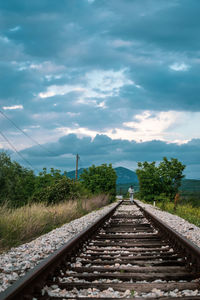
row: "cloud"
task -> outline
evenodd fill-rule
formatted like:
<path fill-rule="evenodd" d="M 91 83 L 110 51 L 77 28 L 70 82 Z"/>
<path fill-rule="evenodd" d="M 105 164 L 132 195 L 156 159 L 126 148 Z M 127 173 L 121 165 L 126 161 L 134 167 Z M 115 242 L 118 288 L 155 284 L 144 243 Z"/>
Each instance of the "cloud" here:
<path fill-rule="evenodd" d="M 125 47 L 129 47 L 132 46 L 133 43 L 130 41 L 128 41 L 120 39 L 116 39 L 116 40 L 111 41 L 111 45 L 117 48 Z"/>
<path fill-rule="evenodd" d="M 147 42 L 152 45 L 164 49 L 168 49 L 172 51 L 183 51 L 181 50 L 189 51 L 192 49 L 198 49 L 199 45 L 199 41 L 194 37 L 199 35 L 199 26 L 198 11 L 199 3 L 193 0 L 189 3 L 187 0 L 169 1 L 159 1 L 159 6 L 157 1 L 144 1 L 141 3 L 135 0 L 133 4 L 129 1 L 113 1 L 109 2 L 109 6 L 113 8 L 113 12 L 117 12 L 117 18 L 115 18 L 115 24 L 112 28 L 112 34 L 115 36 L 122 36 L 127 39 L 131 40 L 133 39 Z M 134 18 L 131 17 L 134 10 Z M 126 22 L 122 22 L 126 19 Z"/>
<path fill-rule="evenodd" d="M 45 98 L 52 97 L 56 95 L 63 95 L 67 94 L 71 92 L 82 92 L 83 95 L 81 97 L 82 99 L 87 98 L 104 98 L 116 95 L 118 95 L 120 88 L 121 88 L 127 85 L 133 85 L 134 83 L 125 76 L 125 70 L 116 71 L 110 70 L 106 71 L 102 70 L 97 70 L 86 73 L 84 82 L 79 85 L 52 85 L 47 88 L 46 92 L 39 93 L 39 98 Z"/>
<path fill-rule="evenodd" d="M 190 134 L 187 135 L 181 134 L 181 128 L 178 134 L 173 132 L 175 126 L 178 127 L 178 126 L 183 127 L 183 133 L 185 129 L 183 125 L 184 124 L 183 119 L 186 119 L 185 113 L 172 111 L 166 112 L 143 111 L 142 113 L 134 116 L 134 121 L 128 122 L 124 122 L 122 127 L 120 128 L 115 127 L 115 128 L 104 130 L 106 129 L 99 130 L 99 125 L 95 131 L 94 126 L 90 129 L 86 127 L 81 127 L 79 123 L 75 123 L 70 127 L 59 127 L 56 129 L 59 133 L 68 134 L 72 133 L 77 135 L 78 137 L 89 136 L 93 138 L 98 134 L 103 134 L 113 139 L 125 139 L 131 141 L 133 140 L 138 142 L 145 141 L 158 140 L 162 140 L 168 142 L 174 142 L 180 144 L 188 142 L 191 138 Z M 76 117 L 77 122 L 81 114 L 66 113 L 71 117 Z M 188 115 L 188 121 L 186 127 L 192 126 L 191 121 Z M 194 137 L 199 134 L 195 133 Z M 196 118 L 200 117 L 197 114 Z M 94 121 L 90 122 L 93 124 Z M 85 124 L 88 122 L 86 120 Z"/>
<path fill-rule="evenodd" d="M 174 144 L 170 144 L 160 141 L 152 141 L 137 143 L 133 141 L 121 140 L 113 140 L 105 135 L 96 135 L 93 139 L 90 137 L 85 137 L 79 138 L 74 134 L 69 134 L 62 137 L 55 143 L 49 143 L 45 145 L 46 148 L 57 154 L 53 157 L 44 151 L 41 151 L 38 146 L 33 147 L 22 151 L 23 155 L 28 159 L 35 162 L 38 167 L 49 165 L 50 160 L 52 165 L 65 169 L 65 165 L 69 169 L 74 167 L 74 159 L 76 152 L 80 155 L 83 167 L 87 167 L 93 164 L 112 163 L 115 165 L 121 165 L 118 163 L 123 161 L 124 165 L 130 164 L 128 168 L 132 168 L 133 164 L 135 166 L 137 161 L 160 161 L 166 155 L 168 158 L 175 157 L 188 166 L 190 175 L 192 175 L 192 170 L 199 161 L 200 139 L 193 140 L 187 143 L 180 145 Z M 68 161 L 69 165 L 65 162 L 66 155 L 71 155 L 71 162 Z M 187 168 L 186 173 L 187 175 Z"/>
<path fill-rule="evenodd" d="M 80 87 L 79 87 L 67 85 L 61 86 L 53 85 L 48 87 L 46 92 L 43 92 L 39 93 L 39 97 L 42 98 L 47 98 L 52 97 L 56 95 L 63 95 L 67 94 L 71 92 L 78 92 L 85 91 Z"/>
<path fill-rule="evenodd" d="M 21 27 L 19 26 L 17 26 L 10 29 L 11 32 L 15 32 L 21 29 Z"/>
<path fill-rule="evenodd" d="M 65 94 L 71 89 L 83 89 L 82 101 L 89 105 L 93 102 L 84 98 L 93 98 L 95 104 L 99 105 L 99 98 L 116 96 L 115 100 L 123 105 L 124 97 L 130 108 L 143 109 L 189 110 L 195 111 L 200 109 L 196 96 L 199 92 L 198 76 L 199 72 L 198 55 L 194 51 L 177 48 L 177 43 L 181 44 L 183 38 L 185 47 L 192 46 L 187 40 L 197 41 L 193 35 L 198 33 L 198 20 L 197 16 L 198 6 L 196 2 L 191 5 L 186 1 L 167 2 L 162 0 L 158 3 L 154 1 L 143 1 L 143 5 L 138 1 L 112 1 L 108 3 L 95 1 L 91 4 L 86 1 L 75 1 L 71 2 L 61 1 L 55 5 L 52 1 L 43 3 L 36 1 L 28 7 L 21 0 L 20 9 L 14 0 L 13 5 L 5 4 L 0 4 L 3 20 L 6 19 L 3 38 L 6 42 L 6 51 L 1 51 L 4 58 L 6 54 L 13 65 L 24 74 L 30 74 L 30 78 L 25 78 L 26 85 L 22 94 L 15 93 L 16 97 L 26 96 L 26 102 L 30 101 L 30 85 L 34 86 L 34 94 L 46 98 L 61 94 Z M 7 68 L 4 86 L 16 82 L 12 75 L 13 70 Z M 189 10 L 194 21 L 184 31 L 184 22 L 190 22 L 185 17 Z M 12 28 L 20 27 L 20 31 L 10 32 Z M 190 73 L 186 76 L 180 78 L 180 73 Z M 11 89 L 7 96 L 10 100 L 12 96 Z M 177 75 L 171 73 L 172 69 L 177 71 Z M 88 85 L 91 79 L 93 86 Z M 122 86 L 114 86 L 114 82 Z M 129 17 L 134 11 L 134 17 Z M 190 79 L 196 78 L 195 82 Z M 175 49 L 171 50 L 172 45 Z"/>
<path fill-rule="evenodd" d="M 10 110 L 23 109 L 23 105 L 14 105 L 12 106 L 4 106 L 3 109 L 6 110 Z"/>
<path fill-rule="evenodd" d="M 171 69 L 175 71 L 187 71 L 189 68 L 189 66 L 184 63 L 175 63 L 169 66 L 170 68 Z"/>
<path fill-rule="evenodd" d="M 73 129 L 68 127 L 60 127 L 56 129 L 57 131 L 67 135 L 68 134 L 73 134 L 73 133 L 77 135 L 77 136 L 81 138 L 87 136 L 92 137 L 90 138 L 94 138 L 98 133 L 97 131 L 86 129 L 88 128 L 83 128 L 78 126 L 78 124 L 73 124 L 75 125 Z"/>
<path fill-rule="evenodd" d="M 118 71 L 108 70 L 107 71 L 99 70 L 92 71 L 86 74 L 86 78 L 88 87 L 95 90 L 99 90 L 102 92 L 111 92 L 115 90 L 117 95 L 120 88 L 121 88 L 126 85 L 134 85 L 134 82 L 127 78 L 125 74 L 126 70 L 122 70 L 124 69 Z M 113 95 L 112 93 L 111 96 Z"/>
<path fill-rule="evenodd" d="M 174 133 L 167 131 L 173 126 L 174 129 L 174 124 L 176 124 L 182 119 L 183 115 L 181 112 L 170 111 L 166 112 L 155 112 L 145 111 L 140 114 L 134 116 L 135 121 L 128 122 L 124 122 L 124 126 L 128 128 L 130 133 L 130 138 L 128 140 L 133 139 L 137 141 L 148 141 L 156 139 L 156 140 L 173 141 L 174 137 Z M 134 132 L 130 132 L 130 129 L 134 130 L 132 131 Z M 178 142 L 177 139 L 176 142 Z M 186 141 L 181 141 L 184 142 Z"/>

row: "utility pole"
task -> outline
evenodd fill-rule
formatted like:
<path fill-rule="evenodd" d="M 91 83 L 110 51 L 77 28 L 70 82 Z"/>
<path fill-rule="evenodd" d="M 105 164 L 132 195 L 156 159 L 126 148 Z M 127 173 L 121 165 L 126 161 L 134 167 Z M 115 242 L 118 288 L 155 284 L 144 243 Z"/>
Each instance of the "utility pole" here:
<path fill-rule="evenodd" d="M 76 154 L 76 169 L 75 178 L 76 182 L 78 178 L 78 161 L 80 158 L 78 154 Z"/>

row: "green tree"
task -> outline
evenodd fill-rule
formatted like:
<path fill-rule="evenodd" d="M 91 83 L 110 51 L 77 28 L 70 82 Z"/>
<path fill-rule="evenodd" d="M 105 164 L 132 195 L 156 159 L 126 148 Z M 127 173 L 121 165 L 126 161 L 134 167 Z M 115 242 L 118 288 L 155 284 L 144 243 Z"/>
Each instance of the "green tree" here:
<path fill-rule="evenodd" d="M 9 156 L 6 152 L 1 152 L 0 155 L 0 204 L 6 203 L 13 207 L 18 207 L 23 205 L 27 203 L 30 195 L 34 192 L 35 184 L 35 176 L 32 170 L 23 167 L 18 163 L 14 161 L 12 162 Z"/>
<path fill-rule="evenodd" d="M 86 196 L 88 190 L 84 188 L 80 182 L 75 182 L 67 177 L 67 173 L 61 174 L 61 171 L 53 168 L 51 168 L 49 173 L 45 167 L 42 172 L 40 172 L 38 176 L 34 175 L 33 171 L 23 167 L 18 163 L 11 160 L 8 154 L 4 152 L 0 152 L 0 205 L 5 203 L 12 207 L 19 207 L 24 205 L 30 202 L 44 202 L 47 204 L 52 204 L 71 199 L 77 199 L 82 195 Z"/>
<path fill-rule="evenodd" d="M 50 173 L 47 172 L 47 168 L 43 168 L 43 171 L 39 173 L 40 174 L 36 177 L 35 190 L 37 190 L 37 191 L 45 188 L 57 182 L 63 178 L 63 176 L 66 177 L 66 173 L 63 174 L 65 175 L 62 175 L 60 170 L 52 168 L 50 169 Z"/>
<path fill-rule="evenodd" d="M 95 194 L 103 193 L 111 195 L 110 196 L 110 201 L 114 201 L 116 196 L 116 182 L 117 176 L 115 171 L 110 163 L 107 167 L 107 164 L 102 164 L 101 166 L 97 166 L 93 165 L 88 169 L 84 169 L 83 173 L 80 175 L 80 179 L 82 183 L 82 185 L 92 193 Z"/>
<path fill-rule="evenodd" d="M 33 194 L 30 198 L 31 203 L 32 202 L 44 202 L 49 205 L 49 204 L 53 204 L 67 200 L 72 199 L 78 198 L 80 195 L 80 190 L 79 183 L 74 183 L 72 179 L 67 178 L 67 173 L 61 174 L 61 171 L 57 169 L 52 168 L 50 169 L 50 173 L 48 173 L 46 168 L 43 168 L 43 171 L 38 174 L 40 175 L 36 176 L 35 190 Z"/>
<path fill-rule="evenodd" d="M 180 186 L 181 186 L 181 181 L 184 177 L 183 172 L 185 168 L 185 164 L 184 166 L 179 160 L 175 158 L 171 158 L 171 160 L 169 160 L 165 157 L 164 157 L 162 162 L 160 163 L 158 168 L 162 182 L 162 187 L 167 197 L 172 201 L 174 200 L 175 196 L 178 191 Z"/>
<path fill-rule="evenodd" d="M 138 176 L 140 192 L 139 191 L 140 197 L 140 198 L 149 201 L 154 200 L 155 196 L 159 195 L 160 194 L 162 190 L 162 186 L 158 169 L 155 162 L 153 162 L 149 163 L 145 161 L 146 162 L 138 162 L 138 168 L 136 171 L 137 176 Z"/>
<path fill-rule="evenodd" d="M 163 198 L 164 199 L 168 198 L 169 200 L 173 201 L 176 194 L 181 184 L 181 181 L 184 176 L 182 171 L 185 169 L 185 165 L 184 165 L 175 158 L 171 158 L 169 161 L 165 156 L 157 167 L 155 162 L 150 163 L 146 162 L 138 162 L 138 168 L 136 171 L 138 177 L 140 190 L 140 197 L 145 200 L 150 201 L 157 199 Z"/>

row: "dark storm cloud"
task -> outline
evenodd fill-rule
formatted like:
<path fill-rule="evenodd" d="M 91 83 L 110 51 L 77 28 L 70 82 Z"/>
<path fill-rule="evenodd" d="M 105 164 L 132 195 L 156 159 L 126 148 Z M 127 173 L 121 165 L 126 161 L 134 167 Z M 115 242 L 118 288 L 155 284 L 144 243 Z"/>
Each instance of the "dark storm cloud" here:
<path fill-rule="evenodd" d="M 124 157 L 126 161 L 132 160 L 137 161 L 144 160 L 151 161 L 155 160 L 157 161 L 161 160 L 163 156 L 173 157 L 175 156 L 181 159 L 184 163 L 188 163 L 193 164 L 197 163 L 199 159 L 200 141 L 199 139 L 193 140 L 185 144 L 179 145 L 175 144 L 168 144 L 164 142 L 160 141 L 154 141 L 139 143 L 133 141 L 121 140 L 111 140 L 108 136 L 102 135 L 97 135 L 94 139 L 88 138 L 90 137 L 79 138 L 74 134 L 69 134 L 69 135 L 61 137 L 57 143 L 46 144 L 45 147 L 50 149 L 59 156 L 66 154 L 74 154 L 79 153 L 82 157 L 87 159 L 89 157 L 94 159 L 97 155 L 102 157 L 100 159 L 111 159 L 112 163 L 116 163 L 117 161 L 121 161 Z M 26 153 L 28 156 L 32 157 L 37 156 L 42 154 L 39 153 L 40 149 L 36 145 L 35 147 L 28 149 L 23 150 L 22 153 Z M 43 152 L 44 156 L 48 157 L 48 153 Z"/>
<path fill-rule="evenodd" d="M 164 110 L 175 110 L 198 111 L 200 110 L 200 103 L 199 99 L 200 89 L 200 78 L 198 75 L 200 71 L 200 66 L 196 66 L 192 65 L 190 69 L 189 65 L 187 71 L 176 71 L 170 68 L 170 66 L 147 66 L 144 68 L 142 67 L 136 71 L 132 73 L 132 78 L 137 78 L 137 84 L 141 86 L 142 88 L 138 90 L 133 89 L 131 86 L 127 87 L 121 91 L 120 96 L 121 99 L 126 99 L 127 105 L 133 108 L 141 109 Z"/>
<path fill-rule="evenodd" d="M 112 163 L 116 165 L 119 161 L 130 162 L 130 169 L 133 162 L 144 161 L 160 161 L 165 155 L 169 158 L 174 157 L 178 158 L 183 163 L 187 165 L 190 170 L 195 169 L 195 165 L 199 163 L 200 154 L 200 139 L 193 140 L 185 144 L 180 145 L 174 144 L 170 144 L 160 141 L 154 141 L 139 143 L 133 141 L 119 140 L 113 140 L 104 135 L 97 135 L 93 140 L 88 137 L 79 139 L 75 134 L 70 134 L 59 139 L 57 143 L 46 144 L 45 147 L 51 150 L 55 155 L 42 151 L 38 145 L 20 152 L 30 161 L 34 162 L 38 167 L 48 165 L 51 160 L 52 165 L 58 165 L 63 168 L 66 164 L 66 160 L 67 159 L 69 164 L 68 168 L 73 167 L 74 163 L 73 155 L 74 156 L 79 153 L 83 167 L 86 167 L 92 164 Z M 72 154 L 72 158 L 67 158 L 65 156 L 66 155 Z M 186 173 L 187 175 L 187 168 Z"/>
<path fill-rule="evenodd" d="M 91 3 L 85 0 L 81 1 L 46 1 L 42 2 L 37 0 L 27 5 L 27 1 L 4 1 L 0 3 L 0 7 L 2 18 L 2 33 L 16 48 L 14 52 L 20 52 L 19 46 L 21 50 L 20 63 L 24 54 L 24 60 L 39 64 L 45 60 L 49 60 L 57 64 L 78 69 L 76 82 L 81 83 L 80 72 L 82 76 L 91 68 L 110 69 L 118 70 L 123 67 L 128 67 L 130 71 L 129 76 L 136 84 L 141 85 L 142 89 L 136 91 L 131 85 L 121 88 L 120 96 L 124 97 L 127 103 L 134 108 L 141 109 L 152 109 L 199 110 L 199 100 L 197 96 L 199 92 L 199 66 L 193 61 L 199 57 L 194 51 L 200 46 L 198 37 L 200 29 L 198 15 L 199 4 L 195 0 L 185 1 L 147 1 L 95 1 Z M 65 70 L 61 71 L 61 79 L 56 81 L 53 77 L 48 83 L 43 79 L 39 70 L 27 70 L 21 74 L 9 66 L 3 67 L 4 74 L 2 95 L 9 101 L 15 95 L 16 100 L 26 95 L 26 103 L 31 101 L 33 91 L 37 94 L 45 89 L 47 85 L 66 83 Z M 181 58 L 186 60 L 192 67 L 186 72 L 178 72 L 170 70 L 169 66 Z M 9 59 L 16 59 L 16 55 L 12 54 Z M 22 90 L 20 78 L 24 83 Z M 193 49 L 192 61 L 190 58 Z M 117 99 L 119 107 L 121 102 Z M 68 68 L 67 72 L 71 73 Z"/>
<path fill-rule="evenodd" d="M 117 16 L 114 21 L 115 21 L 111 32 L 117 36 L 123 36 L 130 40 L 133 39 L 143 41 L 146 43 L 154 44 L 160 48 L 168 49 L 174 51 L 184 50 L 185 51 L 191 51 L 199 49 L 200 42 L 197 38 L 200 32 L 199 23 L 199 2 L 195 0 L 189 1 L 185 0 L 165 1 L 155 1 L 157 0 L 149 1 L 109 1 L 109 5 Z M 126 19 L 126 22 L 122 22 Z"/>
<path fill-rule="evenodd" d="M 0 8 L 2 12 L 4 34 L 8 35 L 8 38 L 18 43 L 22 43 L 26 53 L 34 57 L 41 57 L 46 59 L 51 58 L 55 59 L 59 53 L 67 53 L 66 49 L 68 48 L 70 54 L 70 45 L 79 47 L 78 45 L 87 33 L 87 28 L 82 29 L 81 23 L 85 24 L 86 20 L 88 22 L 86 14 L 90 14 L 90 6 L 87 1 L 70 1 L 62 0 L 58 2 L 51 0 L 42 2 L 38 0 L 30 2 L 27 6 L 27 1 L 21 1 L 14 1 L 6 3 L 0 3 Z M 19 26 L 20 26 L 20 30 L 11 30 Z"/>
<path fill-rule="evenodd" d="M 1 63 L 0 66 L 0 76 L 1 80 L 0 91 L 1 98 L 5 99 L 9 99 L 9 102 L 3 104 L 9 104 L 13 105 L 15 103 L 20 101 L 21 104 L 24 104 L 28 102 L 33 98 L 33 94 L 39 92 L 43 85 L 38 77 L 38 74 L 30 70 L 21 70 L 23 71 L 16 70 L 15 66 L 10 65 Z"/>

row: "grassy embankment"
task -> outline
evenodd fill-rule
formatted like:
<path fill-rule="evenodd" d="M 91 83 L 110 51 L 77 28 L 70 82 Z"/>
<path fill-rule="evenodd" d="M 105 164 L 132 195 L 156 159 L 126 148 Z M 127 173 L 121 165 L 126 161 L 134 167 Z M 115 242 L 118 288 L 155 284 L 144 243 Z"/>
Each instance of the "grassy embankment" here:
<path fill-rule="evenodd" d="M 188 195 L 183 197 L 182 196 L 182 201 L 179 202 L 177 206 L 176 211 L 174 209 L 174 203 L 169 201 L 163 202 L 156 201 L 156 206 L 160 208 L 162 210 L 178 216 L 199 227 L 200 227 L 200 194 L 198 190 L 198 193 L 193 193 L 193 198 L 188 197 Z M 148 204 L 153 204 L 152 202 L 150 203 L 140 199 L 140 201 L 141 201 Z"/>
<path fill-rule="evenodd" d="M 174 203 L 165 200 L 161 201 L 156 201 L 156 206 L 160 208 L 162 210 L 177 215 L 191 223 L 199 227 L 200 227 L 200 192 L 199 187 L 200 189 L 199 179 L 198 181 L 198 185 L 195 190 L 195 186 L 193 185 L 193 181 L 195 181 L 196 185 L 197 185 L 197 180 L 192 180 L 185 180 L 185 184 L 184 182 L 186 188 L 185 190 L 181 190 L 180 193 L 180 200 L 177 205 L 176 212 L 174 209 Z M 147 202 L 143 201 L 144 203 L 153 204 L 151 203 Z M 190 183 L 190 181 L 192 181 L 192 182 L 189 186 L 188 181 Z M 188 186 L 186 186 L 187 183 L 188 185 Z"/>
<path fill-rule="evenodd" d="M 191 202 L 191 204 L 187 203 L 181 203 L 177 205 L 176 211 L 174 211 L 174 203 L 170 202 L 164 203 L 158 202 L 157 201 L 156 206 L 167 212 L 177 215 L 191 223 L 199 227 L 200 227 L 200 206 L 193 206 Z"/>
<path fill-rule="evenodd" d="M 48 206 L 42 203 L 29 205 L 16 209 L 8 209 L 6 206 L 0 207 L 0 253 L 10 248 L 32 240 L 39 236 L 52 230 L 53 229 L 71 221 L 84 215 L 87 213 L 104 206 L 108 204 L 108 197 L 104 195 L 100 195 L 90 199 L 86 199 L 75 201 L 69 201 L 62 203 L 56 205 Z"/>

